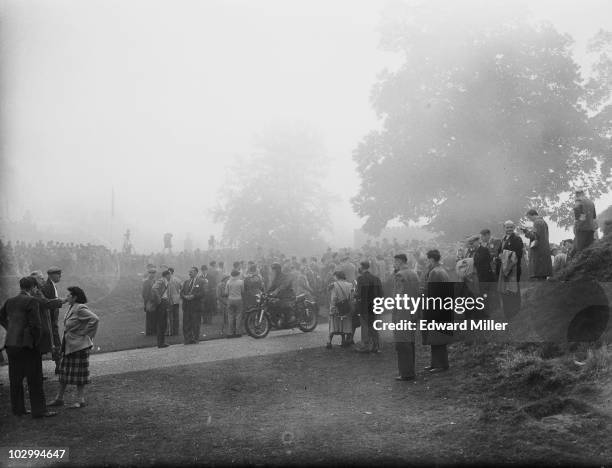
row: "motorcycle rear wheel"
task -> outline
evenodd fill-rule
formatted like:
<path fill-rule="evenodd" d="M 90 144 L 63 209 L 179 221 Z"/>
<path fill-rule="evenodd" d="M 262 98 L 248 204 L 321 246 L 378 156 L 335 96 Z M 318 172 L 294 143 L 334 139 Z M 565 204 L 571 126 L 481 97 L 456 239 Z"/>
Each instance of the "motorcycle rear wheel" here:
<path fill-rule="evenodd" d="M 316 327 L 318 323 L 318 315 L 316 310 L 311 307 L 307 305 L 304 310 L 303 315 L 303 319 L 298 323 L 298 327 L 301 331 L 305 332 L 309 332 L 313 331 Z"/>
<path fill-rule="evenodd" d="M 264 313 L 260 321 L 259 322 L 260 310 L 254 310 L 247 313 L 245 320 L 245 327 L 248 334 L 253 338 L 258 339 L 265 338 L 269 332 L 271 328 L 271 324 L 268 315 Z"/>

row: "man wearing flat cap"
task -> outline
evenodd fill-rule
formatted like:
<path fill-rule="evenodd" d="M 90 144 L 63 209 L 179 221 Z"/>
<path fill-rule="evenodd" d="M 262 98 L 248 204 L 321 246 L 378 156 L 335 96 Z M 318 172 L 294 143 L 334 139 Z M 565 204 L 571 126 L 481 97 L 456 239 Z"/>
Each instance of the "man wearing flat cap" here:
<path fill-rule="evenodd" d="M 45 298 L 51 300 L 60 298 L 55 284 L 60 281 L 62 272 L 60 268 L 56 267 L 52 267 L 47 270 L 47 281 L 42 285 L 41 290 Z M 59 373 L 60 350 L 59 348 L 61 341 L 59 334 L 58 320 L 59 314 L 59 308 L 49 308 L 49 312 L 51 320 L 51 324 L 53 339 L 53 345 L 52 357 L 56 364 L 55 373 Z"/>
<path fill-rule="evenodd" d="M 574 214 L 575 218 L 574 229 L 575 239 L 574 252 L 578 252 L 588 247 L 594 240 L 596 214 L 593 202 L 586 197 L 583 189 L 579 188 L 575 190 L 575 196 L 576 202 L 574 208 Z"/>
<path fill-rule="evenodd" d="M 374 329 L 373 325 L 375 318 L 373 311 L 374 300 L 379 297 L 384 297 L 382 284 L 379 278 L 370 273 L 370 263 L 367 261 L 361 261 L 359 270 L 360 274 L 357 278 L 355 290 L 356 303 L 360 318 L 361 326 L 361 346 L 356 351 L 364 353 L 370 352 L 375 353 L 380 353 L 380 342 L 378 332 Z"/>

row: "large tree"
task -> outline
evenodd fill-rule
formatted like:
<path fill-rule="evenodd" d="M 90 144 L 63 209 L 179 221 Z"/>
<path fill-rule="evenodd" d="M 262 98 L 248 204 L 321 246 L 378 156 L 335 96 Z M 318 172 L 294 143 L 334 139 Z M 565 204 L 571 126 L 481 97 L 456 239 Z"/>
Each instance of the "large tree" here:
<path fill-rule="evenodd" d="M 431 230 L 456 238 L 510 218 L 518 220 L 529 206 L 542 208 L 563 226 L 572 222 L 569 202 L 563 202 L 563 196 L 577 185 L 586 185 L 592 198 L 608 190 L 611 171 L 610 108 L 604 105 L 610 98 L 605 82 L 611 69 L 603 50 L 611 43 L 604 32 L 590 47 L 602 54 L 598 63 L 601 69 L 589 81 L 584 80 L 572 53 L 572 39 L 548 24 L 533 24 L 515 5 L 507 15 L 507 3 L 490 1 L 473 3 L 430 0 L 416 6 L 394 4 L 393 11 L 381 28 L 383 49 L 403 54 L 403 64 L 395 71 L 383 71 L 372 93 L 372 103 L 381 121 L 381 128 L 366 135 L 353 153 L 361 178 L 361 187 L 353 202 L 356 213 L 367 218 L 364 229 L 376 234 L 393 218 L 406 222 L 426 219 Z M 467 21 L 463 10 L 473 13 Z"/>
<path fill-rule="evenodd" d="M 254 154 L 239 159 L 229 173 L 219 206 L 215 211 L 215 220 L 224 223 L 223 238 L 229 245 L 249 249 L 260 247 L 267 249 L 276 249 L 289 254 L 304 254 L 318 251 L 324 247 L 320 234 L 330 226 L 328 210 L 329 198 L 321 183 L 326 165 L 324 150 L 317 133 L 303 125 L 289 125 L 268 128 L 258 137 Z"/>

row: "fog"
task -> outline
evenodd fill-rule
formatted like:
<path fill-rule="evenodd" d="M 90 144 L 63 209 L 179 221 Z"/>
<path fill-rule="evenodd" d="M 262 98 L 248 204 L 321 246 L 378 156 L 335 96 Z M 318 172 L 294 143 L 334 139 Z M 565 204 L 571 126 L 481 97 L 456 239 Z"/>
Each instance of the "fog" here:
<path fill-rule="evenodd" d="M 386 3 L 381 0 L 355 1 L 270 0 L 144 1 L 77 0 L 35 1 L 2 1 L 1 25 L 2 161 L 3 217 L 17 222 L 27 213 L 45 232 L 83 237 L 120 248 L 123 231 L 131 229 L 134 248 L 140 252 L 162 249 L 162 233 L 173 232 L 175 245 L 182 249 L 184 237 L 190 232 L 196 247 L 205 247 L 210 234 L 220 237 L 223 226 L 213 223 L 211 214 L 233 158 L 251 154 L 255 137 L 267 126 L 287 122 L 301 122 L 320 131 L 329 163 L 325 185 L 337 197 L 332 207 L 333 232 L 325 234 L 331 246 L 352 245 L 353 230 L 363 223 L 352 211 L 349 201 L 360 184 L 350 155 L 361 138 L 380 124 L 369 103 L 370 91 L 381 69 L 395 66 L 401 58 L 378 49 L 380 14 Z M 612 29 L 612 4 L 605 0 L 562 2 L 549 0 L 529 2 L 535 19 L 545 19 L 574 37 L 577 58 L 582 62 L 587 39 L 600 28 Z M 611 196 L 596 202 L 599 211 L 611 204 Z M 551 226 L 551 240 L 558 240 L 563 232 Z M 475 13 L 466 7 L 466 18 Z"/>

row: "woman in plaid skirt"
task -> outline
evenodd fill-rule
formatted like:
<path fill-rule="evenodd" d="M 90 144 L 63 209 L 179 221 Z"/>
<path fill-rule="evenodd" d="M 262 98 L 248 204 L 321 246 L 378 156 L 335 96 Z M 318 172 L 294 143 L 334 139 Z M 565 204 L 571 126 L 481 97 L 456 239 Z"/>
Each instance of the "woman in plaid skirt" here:
<path fill-rule="evenodd" d="M 64 317 L 64 336 L 62 341 L 61 358 L 59 369 L 59 375 L 60 389 L 55 399 L 46 406 L 64 406 L 63 397 L 67 384 L 77 385 L 77 402 L 69 408 L 81 408 L 86 405 L 84 397 L 84 386 L 89 383 L 89 353 L 93 345 L 93 339 L 97 331 L 99 319 L 86 305 L 87 299 L 83 290 L 78 287 L 68 287 L 68 302 L 70 306 Z"/>

